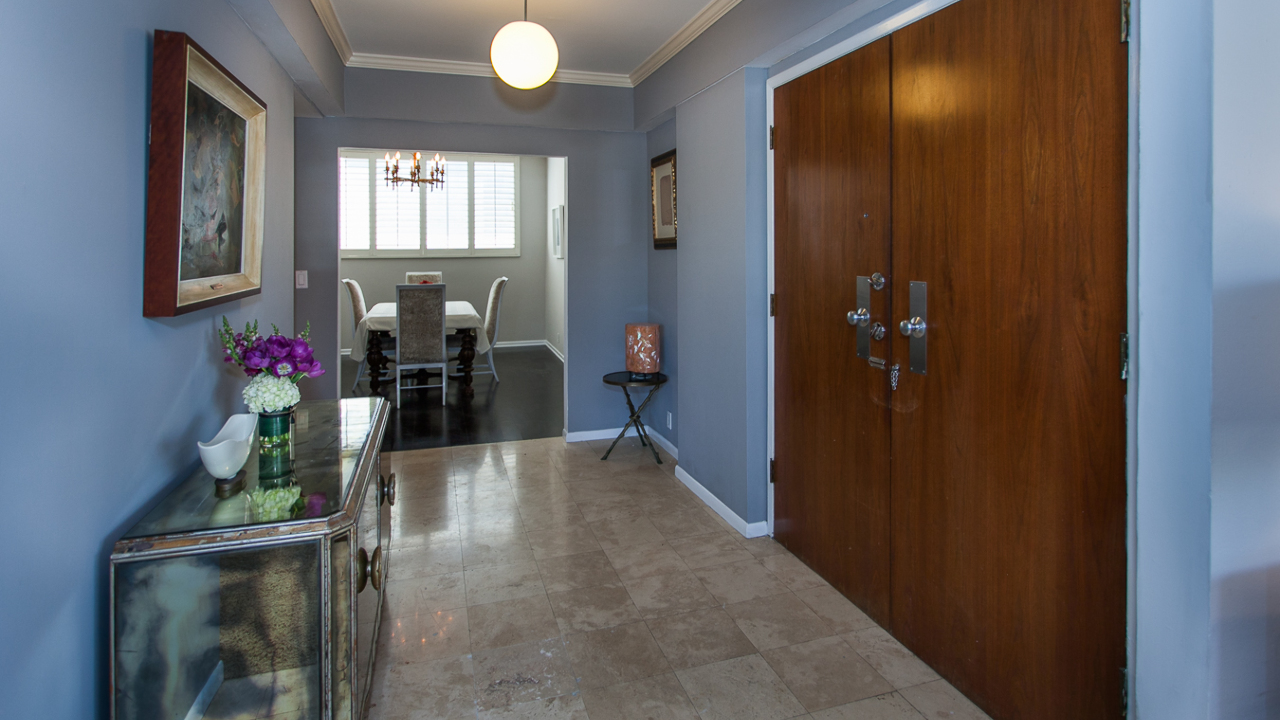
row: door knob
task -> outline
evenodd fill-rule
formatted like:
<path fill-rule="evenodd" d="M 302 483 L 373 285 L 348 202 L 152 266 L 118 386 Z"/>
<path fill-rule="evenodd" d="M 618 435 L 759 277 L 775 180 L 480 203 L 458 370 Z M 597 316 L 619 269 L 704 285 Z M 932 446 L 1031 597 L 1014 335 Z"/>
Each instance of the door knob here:
<path fill-rule="evenodd" d="M 870 312 L 866 307 L 862 307 L 847 314 L 847 320 L 850 325 L 861 327 L 867 326 L 870 320 Z"/>
<path fill-rule="evenodd" d="M 362 592 L 366 586 L 369 579 L 370 569 L 370 561 L 368 553 L 364 548 L 360 548 L 357 553 L 355 570 L 356 572 L 356 585 L 357 593 Z"/>
<path fill-rule="evenodd" d="M 901 333 L 905 336 L 917 338 L 921 338 L 925 335 L 926 329 L 926 324 L 923 319 L 917 316 L 910 319 L 901 321 L 899 327 Z"/>
<path fill-rule="evenodd" d="M 380 545 L 374 551 L 372 555 L 368 554 L 365 548 L 360 548 L 357 553 L 356 564 L 356 583 L 357 593 L 362 592 L 369 583 L 376 590 L 380 590 L 382 585 L 384 572 L 381 549 Z"/>
<path fill-rule="evenodd" d="M 395 473 L 391 473 L 389 478 L 384 478 L 380 475 L 378 479 L 378 495 L 379 505 L 386 504 L 394 506 L 396 495 L 396 477 Z"/>

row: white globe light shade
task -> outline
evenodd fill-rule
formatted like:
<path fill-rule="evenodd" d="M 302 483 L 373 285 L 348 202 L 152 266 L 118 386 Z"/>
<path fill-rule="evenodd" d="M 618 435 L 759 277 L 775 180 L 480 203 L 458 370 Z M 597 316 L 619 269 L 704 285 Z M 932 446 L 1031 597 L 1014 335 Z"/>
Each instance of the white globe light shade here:
<path fill-rule="evenodd" d="M 491 60 L 496 73 L 504 82 L 518 89 L 532 89 L 545 84 L 554 74 L 558 65 L 558 47 L 552 35 L 541 24 L 525 21 L 516 21 L 505 26 L 495 35 L 491 47 Z"/>

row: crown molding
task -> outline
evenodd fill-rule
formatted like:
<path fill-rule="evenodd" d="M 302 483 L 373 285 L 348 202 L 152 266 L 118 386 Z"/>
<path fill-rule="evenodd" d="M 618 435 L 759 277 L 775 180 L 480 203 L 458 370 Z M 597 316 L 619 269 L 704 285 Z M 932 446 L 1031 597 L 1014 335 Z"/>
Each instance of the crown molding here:
<path fill-rule="evenodd" d="M 706 6 L 647 59 L 631 72 L 629 77 L 631 86 L 636 86 L 681 51 L 718 20 L 742 1 L 740 0 L 712 0 Z"/>
<path fill-rule="evenodd" d="M 486 77 L 498 77 L 489 63 L 480 63 L 364 53 L 353 53 L 346 63 L 350 67 Z M 622 74 L 601 73 L 558 69 L 550 81 L 563 83 L 623 87 L 632 87 L 629 76 Z"/>
<path fill-rule="evenodd" d="M 353 54 L 352 48 L 330 0 L 310 0 L 319 17 L 336 50 L 344 63 L 349 65 Z"/>
<path fill-rule="evenodd" d="M 353 67 L 485 77 L 497 77 L 490 64 L 354 52 L 330 0 L 310 0 L 345 66 Z M 673 57 L 738 4 L 742 0 L 711 0 L 706 6 L 629 75 L 558 69 L 551 82 L 619 87 L 635 87 Z"/>

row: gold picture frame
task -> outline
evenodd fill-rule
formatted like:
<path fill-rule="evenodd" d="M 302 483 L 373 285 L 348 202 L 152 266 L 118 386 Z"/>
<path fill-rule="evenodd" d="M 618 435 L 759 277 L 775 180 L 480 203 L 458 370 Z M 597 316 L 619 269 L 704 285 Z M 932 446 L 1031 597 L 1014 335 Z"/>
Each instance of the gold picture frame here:
<path fill-rule="evenodd" d="M 677 204 L 676 181 L 676 151 L 673 150 L 651 159 L 651 192 L 653 219 L 653 237 L 655 249 L 675 249 L 677 245 Z"/>

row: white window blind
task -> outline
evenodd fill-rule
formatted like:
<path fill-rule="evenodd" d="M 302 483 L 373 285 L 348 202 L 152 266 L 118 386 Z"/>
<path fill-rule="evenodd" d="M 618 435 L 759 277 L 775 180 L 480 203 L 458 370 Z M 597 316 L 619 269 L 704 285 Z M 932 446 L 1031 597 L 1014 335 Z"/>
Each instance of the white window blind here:
<path fill-rule="evenodd" d="M 416 250 L 421 248 L 421 194 L 425 190 L 411 188 L 406 185 L 394 186 L 384 181 L 375 181 L 376 213 L 376 250 Z M 405 167 L 406 163 L 402 163 L 401 168 Z"/>
<path fill-rule="evenodd" d="M 465 161 L 447 161 L 445 165 L 445 184 L 426 193 L 426 249 L 431 250 L 468 250 L 470 241 L 469 163 Z"/>
<path fill-rule="evenodd" d="M 516 222 L 515 217 L 516 186 L 515 181 L 515 162 L 476 162 L 474 166 L 475 178 L 475 248 L 480 249 L 511 249 L 515 247 Z"/>
<path fill-rule="evenodd" d="M 370 172 L 371 160 L 364 158 L 340 157 L 339 200 L 339 223 L 340 249 L 345 250 L 368 250 L 370 246 L 371 217 L 370 212 Z"/>
<path fill-rule="evenodd" d="M 384 179 L 384 154 L 396 154 L 396 149 L 344 149 L 339 150 L 339 241 L 344 257 L 471 256 L 489 255 L 512 256 L 520 255 L 519 216 L 520 159 L 507 156 L 450 154 L 444 159 L 445 183 L 434 187 L 389 186 Z M 401 172 L 406 174 L 412 160 L 401 159 Z M 413 151 L 400 148 L 401 158 L 412 158 Z M 421 151 L 424 158 L 433 157 L 434 151 Z"/>

